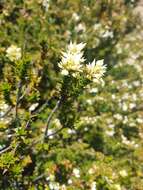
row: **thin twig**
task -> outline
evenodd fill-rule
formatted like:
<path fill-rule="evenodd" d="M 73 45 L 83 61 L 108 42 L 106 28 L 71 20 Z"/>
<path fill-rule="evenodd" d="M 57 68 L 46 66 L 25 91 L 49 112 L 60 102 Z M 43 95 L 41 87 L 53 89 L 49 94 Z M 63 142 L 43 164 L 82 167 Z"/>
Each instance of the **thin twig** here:
<path fill-rule="evenodd" d="M 25 129 L 26 127 L 26 130 L 29 126 L 31 119 L 29 119 L 26 123 Z"/>
<path fill-rule="evenodd" d="M 33 121 L 32 119 L 38 117 L 39 112 L 40 113 L 45 109 L 49 102 L 49 100 L 47 100 L 40 108 L 31 114 L 31 116 L 26 123 L 25 129 L 26 128 L 27 129 L 29 127 L 30 123 L 34 122 Z"/>
<path fill-rule="evenodd" d="M 15 118 L 17 121 L 18 113 L 18 106 L 21 92 L 22 85 L 22 81 L 19 81 L 18 85 L 18 89 L 16 97 L 16 101 L 15 110 Z"/>
<path fill-rule="evenodd" d="M 57 102 L 54 108 L 51 112 L 48 118 L 46 123 L 46 127 L 44 135 L 44 140 L 43 138 L 44 142 L 47 136 L 49 125 L 54 114 L 57 110 L 59 107 L 61 103 L 61 97 Z"/>
<path fill-rule="evenodd" d="M 50 138 L 48 137 L 53 136 L 57 134 L 62 131 L 65 127 L 64 126 L 54 132 L 46 136 L 45 138 Z M 29 146 L 32 147 L 37 144 L 40 143 L 42 143 L 42 139 L 44 138 L 40 138 L 37 140 L 33 141 L 31 145 Z"/>
<path fill-rule="evenodd" d="M 47 138 L 51 136 L 53 136 L 57 134 L 62 131 L 65 127 L 64 126 L 54 132 L 48 135 L 47 134 Z"/>
<path fill-rule="evenodd" d="M 44 176 L 45 178 L 45 174 L 42 174 L 40 175 L 33 180 L 34 183 L 43 178 Z"/>
<path fill-rule="evenodd" d="M 13 154 L 15 154 L 17 150 L 18 146 L 19 148 L 20 143 L 18 142 L 13 151 Z"/>
<path fill-rule="evenodd" d="M 36 112 L 37 113 L 41 113 L 47 106 L 50 100 L 49 98 Z"/>
<path fill-rule="evenodd" d="M 10 146 L 9 146 L 5 148 L 0 151 L 0 155 L 4 153 L 12 148 L 11 144 Z"/>

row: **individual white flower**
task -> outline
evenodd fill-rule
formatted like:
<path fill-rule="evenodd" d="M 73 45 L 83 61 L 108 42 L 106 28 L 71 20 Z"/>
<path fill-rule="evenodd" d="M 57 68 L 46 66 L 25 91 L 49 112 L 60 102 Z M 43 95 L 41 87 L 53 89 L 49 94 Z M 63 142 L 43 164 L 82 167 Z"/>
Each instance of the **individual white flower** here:
<path fill-rule="evenodd" d="M 90 168 L 88 171 L 89 174 L 91 175 L 95 173 L 94 168 Z"/>
<path fill-rule="evenodd" d="M 91 183 L 91 190 L 96 190 L 97 189 L 96 186 L 96 182 L 95 181 Z"/>
<path fill-rule="evenodd" d="M 115 190 L 121 190 L 121 188 L 120 184 L 114 184 L 114 186 L 113 186 Z"/>
<path fill-rule="evenodd" d="M 134 103 L 130 103 L 129 106 L 130 109 L 132 109 L 136 107 L 136 104 Z"/>
<path fill-rule="evenodd" d="M 126 103 L 123 103 L 122 105 L 122 109 L 123 111 L 127 111 L 128 109 L 128 107 Z"/>
<path fill-rule="evenodd" d="M 121 170 L 119 173 L 121 177 L 127 177 L 128 175 L 127 171 L 125 170 Z"/>
<path fill-rule="evenodd" d="M 133 84 L 135 87 L 139 87 L 140 85 L 140 81 L 134 81 Z"/>
<path fill-rule="evenodd" d="M 80 170 L 76 168 L 74 168 L 73 171 L 73 175 L 78 178 L 80 177 Z"/>
<path fill-rule="evenodd" d="M 54 181 L 55 180 L 55 176 L 52 174 L 50 174 L 47 178 L 46 176 L 46 180 L 49 181 Z"/>
<path fill-rule="evenodd" d="M 129 121 L 128 117 L 126 115 L 123 120 L 123 124 L 127 124 Z"/>
<path fill-rule="evenodd" d="M 90 91 L 90 93 L 98 93 L 98 88 L 91 88 Z"/>
<path fill-rule="evenodd" d="M 113 130 L 115 126 L 114 124 L 109 124 L 108 127 L 109 128 Z"/>
<path fill-rule="evenodd" d="M 39 104 L 40 103 L 35 103 L 31 105 L 29 109 L 30 112 L 35 110 L 35 109 Z"/>
<path fill-rule="evenodd" d="M 43 0 L 42 4 L 46 11 L 48 11 L 50 4 L 49 5 L 50 0 Z"/>
<path fill-rule="evenodd" d="M 111 95 L 111 96 L 114 101 L 116 99 L 116 95 L 114 94 Z"/>
<path fill-rule="evenodd" d="M 75 31 L 78 33 L 79 32 L 85 32 L 86 31 L 86 27 L 84 23 L 80 23 L 75 27 Z"/>
<path fill-rule="evenodd" d="M 54 131 L 51 129 L 49 129 L 47 134 L 49 137 L 49 139 L 53 139 L 53 135 L 52 135 Z"/>
<path fill-rule="evenodd" d="M 143 119 L 141 118 L 137 118 L 136 120 L 139 124 L 143 124 Z"/>
<path fill-rule="evenodd" d="M 70 179 L 69 178 L 67 182 L 69 185 L 73 183 L 74 182 Z"/>
<path fill-rule="evenodd" d="M 114 36 L 112 31 L 108 31 L 108 30 L 104 32 L 102 36 L 104 38 L 110 38 L 108 37 L 113 38 L 113 36 Z"/>
<path fill-rule="evenodd" d="M 86 126 L 84 129 L 84 131 L 88 131 L 89 130 Z"/>
<path fill-rule="evenodd" d="M 68 131 L 68 134 L 75 134 L 77 132 L 73 129 L 68 129 L 67 133 Z"/>
<path fill-rule="evenodd" d="M 0 105 L 1 107 L 0 108 L 4 110 L 7 110 L 9 107 L 9 105 L 4 103 Z"/>
<path fill-rule="evenodd" d="M 95 60 L 92 61 L 94 62 L 87 64 L 85 69 L 86 75 L 89 80 L 93 80 L 92 79 L 96 82 L 97 79 L 97 83 L 99 81 L 104 74 L 106 70 L 106 66 L 103 64 L 103 60 L 99 60 L 95 62 Z"/>
<path fill-rule="evenodd" d="M 56 117 L 53 121 L 53 123 L 56 127 L 60 128 L 61 126 L 62 128 L 60 120 L 57 118 Z"/>
<path fill-rule="evenodd" d="M 67 48 L 69 52 L 75 54 L 76 53 L 77 54 L 81 53 L 81 52 L 85 46 L 87 44 L 83 43 L 80 43 L 78 44 L 74 42 L 75 43 L 69 42 L 71 43 L 67 46 L 69 47 Z M 82 52 L 82 54 L 83 54 L 83 53 Z"/>
<path fill-rule="evenodd" d="M 112 136 L 116 133 L 115 132 L 114 130 L 109 130 L 104 132 L 107 134 L 105 135 Z"/>
<path fill-rule="evenodd" d="M 59 67 L 66 71 L 71 71 L 69 70 L 74 71 L 75 71 L 79 69 L 80 71 L 81 65 L 80 63 L 84 61 L 83 57 L 82 59 L 82 54 L 78 53 L 79 54 L 69 52 L 67 53 L 63 53 L 63 55 L 62 60 L 60 65 L 59 63 Z"/>
<path fill-rule="evenodd" d="M 6 112 L 0 111 L 0 117 L 2 117 L 5 113 Z M 3 118 L 0 118 L 1 121 Z"/>
<path fill-rule="evenodd" d="M 2 112 L 8 111 L 7 110 L 9 107 L 10 106 L 3 101 L 1 101 L 0 104 L 0 113 L 2 109 Z"/>
<path fill-rule="evenodd" d="M 130 143 L 131 142 L 127 139 L 128 138 L 123 135 L 121 135 L 122 140 L 122 144 L 123 142 L 124 144 L 129 145 Z"/>
<path fill-rule="evenodd" d="M 60 190 L 60 186 L 59 183 L 54 182 L 50 182 L 49 185 L 50 190 Z"/>
<path fill-rule="evenodd" d="M 135 102 L 137 100 L 137 96 L 138 95 L 134 94 L 133 93 L 132 98 Z"/>
<path fill-rule="evenodd" d="M 74 73 L 78 72 L 82 72 L 81 66 L 82 67 L 81 63 L 85 61 L 84 56 L 83 58 L 83 53 L 82 51 L 85 46 L 85 44 L 84 43 L 80 43 L 78 44 L 70 42 L 70 43 L 67 48 L 67 51 L 66 52 L 62 52 L 62 58 L 60 63 L 58 64 L 61 69 L 62 69 L 61 74 L 64 75 L 68 75 L 70 71 L 74 72 L 73 77 L 74 77 L 78 76 Z"/>
<path fill-rule="evenodd" d="M 0 118 L 0 122 L 3 122 L 1 123 L 5 124 L 3 123 L 8 124 L 13 120 L 9 117 L 5 118 Z M 4 116 L 2 115 L 0 115 L 0 116 Z"/>
<path fill-rule="evenodd" d="M 130 94 L 126 93 L 122 96 L 122 100 L 128 100 L 129 99 L 129 95 Z"/>
<path fill-rule="evenodd" d="M 70 73 L 66 70 L 62 70 L 61 73 L 61 74 L 66 76 L 67 75 Z"/>
<path fill-rule="evenodd" d="M 138 148 L 139 145 L 135 143 L 134 139 L 133 141 L 128 140 L 127 137 L 126 138 L 123 134 L 121 137 L 122 139 L 122 143 L 126 145 L 131 147 Z"/>
<path fill-rule="evenodd" d="M 99 23 L 95 23 L 93 27 L 94 30 L 96 31 L 101 29 L 102 27 L 103 26 Z"/>
<path fill-rule="evenodd" d="M 93 103 L 92 99 L 87 99 L 86 102 L 87 104 L 92 105 Z"/>
<path fill-rule="evenodd" d="M 64 183 L 61 187 L 61 190 L 67 190 L 66 185 Z"/>
<path fill-rule="evenodd" d="M 6 56 L 12 61 L 16 61 L 20 59 L 21 59 L 22 54 L 21 53 L 21 48 L 19 48 L 15 45 L 11 45 L 11 46 L 7 48 L 6 53 L 7 53 Z"/>
<path fill-rule="evenodd" d="M 77 13 L 73 13 L 72 16 L 72 17 L 75 21 L 79 21 L 80 17 Z"/>
<path fill-rule="evenodd" d="M 113 117 L 118 120 L 123 120 L 123 119 L 122 115 L 117 113 L 117 115 L 116 113 Z"/>
<path fill-rule="evenodd" d="M 132 122 L 130 122 L 129 125 L 131 127 L 136 127 L 136 123 Z"/>

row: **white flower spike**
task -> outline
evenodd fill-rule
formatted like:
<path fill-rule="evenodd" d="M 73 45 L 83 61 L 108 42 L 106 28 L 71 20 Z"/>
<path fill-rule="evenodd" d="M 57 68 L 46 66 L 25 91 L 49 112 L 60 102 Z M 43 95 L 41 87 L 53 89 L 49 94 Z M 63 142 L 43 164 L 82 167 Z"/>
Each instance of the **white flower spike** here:
<path fill-rule="evenodd" d="M 74 72 L 74 74 L 71 75 L 74 77 L 78 76 L 75 73 L 83 72 L 82 71 L 81 66 L 82 68 L 81 62 L 82 64 L 85 60 L 83 56 L 83 52 L 82 51 L 85 46 L 85 44 L 81 43 L 78 44 L 70 42 L 69 46 L 68 44 L 67 50 L 66 52 L 62 52 L 62 58 L 60 63 L 58 64 L 61 69 L 62 69 L 61 74 L 64 75 L 68 75 L 70 71 L 71 72 Z"/>

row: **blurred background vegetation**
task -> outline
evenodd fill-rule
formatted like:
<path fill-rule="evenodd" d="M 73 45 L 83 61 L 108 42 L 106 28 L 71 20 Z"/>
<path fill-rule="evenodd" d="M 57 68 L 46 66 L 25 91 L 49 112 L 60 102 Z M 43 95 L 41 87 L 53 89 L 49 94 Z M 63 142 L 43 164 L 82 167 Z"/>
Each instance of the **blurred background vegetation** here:
<path fill-rule="evenodd" d="M 6 0 L 0 0 L 0 189 L 15 190 L 105 190 L 143 190 L 143 85 L 143 58 L 142 49 L 143 45 L 142 40 L 143 35 L 142 28 L 142 21 L 137 10 L 139 1 L 135 0 Z M 58 66 L 61 56 L 61 51 L 64 51 L 67 45 L 71 41 L 86 43 L 85 56 L 88 62 L 95 60 L 103 59 L 107 67 L 107 72 L 101 85 L 94 84 L 88 85 L 84 92 L 77 96 L 76 90 L 72 88 L 72 83 L 67 83 L 65 88 L 73 90 L 74 98 L 73 102 L 66 102 L 54 115 L 51 121 L 48 132 L 49 137 L 46 141 L 41 140 L 44 132 L 48 117 L 52 111 L 59 97 L 62 77 Z M 22 60 L 16 64 L 9 60 L 6 54 L 6 49 L 13 44 L 22 49 Z"/>

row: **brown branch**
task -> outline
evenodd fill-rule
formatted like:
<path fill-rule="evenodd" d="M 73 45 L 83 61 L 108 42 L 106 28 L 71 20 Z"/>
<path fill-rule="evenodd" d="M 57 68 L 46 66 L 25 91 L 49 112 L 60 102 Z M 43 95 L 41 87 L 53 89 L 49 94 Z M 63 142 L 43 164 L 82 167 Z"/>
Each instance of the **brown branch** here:
<path fill-rule="evenodd" d="M 48 135 L 47 134 L 47 138 L 51 136 L 53 136 L 57 134 L 62 131 L 65 127 L 64 126 L 54 132 Z"/>
<path fill-rule="evenodd" d="M 15 111 L 15 118 L 17 121 L 18 117 L 18 106 L 21 92 L 22 85 L 22 81 L 20 81 L 19 80 L 18 87 L 16 98 Z"/>
<path fill-rule="evenodd" d="M 49 126 L 52 118 L 54 114 L 57 110 L 59 107 L 61 103 L 61 97 L 57 102 L 54 108 L 51 112 L 47 120 L 46 125 L 46 129 L 45 129 L 43 141 L 45 141 L 45 140 L 47 136 Z"/>

